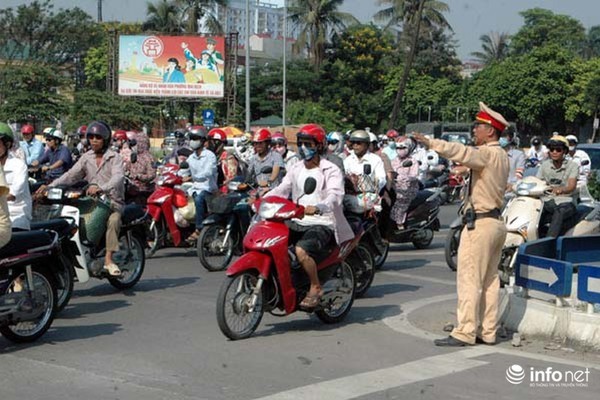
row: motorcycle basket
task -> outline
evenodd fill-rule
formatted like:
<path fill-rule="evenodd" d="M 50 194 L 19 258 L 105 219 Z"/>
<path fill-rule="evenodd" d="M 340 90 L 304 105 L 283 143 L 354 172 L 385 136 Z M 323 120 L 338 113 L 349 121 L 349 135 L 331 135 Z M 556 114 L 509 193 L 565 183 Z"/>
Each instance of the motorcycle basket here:
<path fill-rule="evenodd" d="M 109 205 L 102 201 L 89 197 L 83 197 L 77 201 L 77 207 L 80 211 L 80 223 L 79 230 L 82 238 L 96 245 L 98 245 L 104 236 L 106 231 L 108 219 L 112 212 Z"/>
<path fill-rule="evenodd" d="M 209 213 L 218 214 L 228 214 L 232 213 L 235 206 L 241 200 L 241 196 L 237 193 L 232 193 L 225 195 L 218 195 L 216 194 L 207 199 L 207 204 Z"/>

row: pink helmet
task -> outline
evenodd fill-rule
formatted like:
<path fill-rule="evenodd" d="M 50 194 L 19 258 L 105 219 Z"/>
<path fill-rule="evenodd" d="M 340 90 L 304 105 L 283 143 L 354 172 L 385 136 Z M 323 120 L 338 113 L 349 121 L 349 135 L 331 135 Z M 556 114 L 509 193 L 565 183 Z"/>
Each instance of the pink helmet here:
<path fill-rule="evenodd" d="M 281 132 L 278 131 L 273 134 L 271 139 L 273 144 L 280 144 L 287 145 L 287 140 L 285 136 L 282 132 Z"/>

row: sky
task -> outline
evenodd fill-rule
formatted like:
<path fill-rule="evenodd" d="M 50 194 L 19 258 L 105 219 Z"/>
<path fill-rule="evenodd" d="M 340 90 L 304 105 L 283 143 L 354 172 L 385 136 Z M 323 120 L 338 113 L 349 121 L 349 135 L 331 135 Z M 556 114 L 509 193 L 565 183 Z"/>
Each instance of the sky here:
<path fill-rule="evenodd" d="M 566 14 L 580 21 L 587 30 L 592 26 L 600 24 L 600 0 L 445 0 L 450 8 L 447 18 L 455 34 L 454 38 L 458 43 L 457 51 L 460 59 L 465 60 L 470 59 L 470 53 L 481 49 L 480 36 L 494 31 L 515 34 L 523 23 L 523 18 L 519 15 L 521 11 L 536 7 L 546 8 L 558 14 Z M 103 14 L 104 20 L 120 20 L 128 22 L 144 20 L 147 0 L 103 0 Z M 345 0 L 341 8 L 342 11 L 351 12 L 362 22 L 369 22 L 374 14 L 381 8 L 377 6 L 378 0 Z M 97 12 L 97 0 L 54 0 L 55 8 L 69 8 L 77 6 L 95 17 Z M 24 0 L 0 0 L 0 8 L 13 7 L 31 2 Z M 284 0 L 267 0 L 273 3 L 282 4 Z"/>

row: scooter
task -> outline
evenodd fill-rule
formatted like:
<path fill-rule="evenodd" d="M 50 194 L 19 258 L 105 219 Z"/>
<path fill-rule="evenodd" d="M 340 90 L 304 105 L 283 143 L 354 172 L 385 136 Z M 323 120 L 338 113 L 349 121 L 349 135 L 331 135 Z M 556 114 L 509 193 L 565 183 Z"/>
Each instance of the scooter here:
<path fill-rule="evenodd" d="M 201 231 L 197 243 L 197 254 L 202 265 L 209 271 L 219 271 L 225 269 L 233 257 L 234 253 L 241 254 L 243 250 L 242 240 L 249 227 L 252 216 L 251 208 L 248 202 L 248 184 L 232 181 L 227 186 L 228 194 L 214 196 L 207 201 L 209 214 L 203 221 Z"/>
<path fill-rule="evenodd" d="M 286 199 L 274 196 L 257 200 L 253 205 L 262 220 L 252 226 L 244 239 L 244 254 L 227 268 L 227 276 L 220 289 L 217 300 L 217 319 L 219 327 L 225 336 L 233 340 L 242 339 L 251 336 L 258 326 L 265 311 L 282 317 L 299 310 L 300 301 L 308 292 L 310 285 L 308 277 L 298 262 L 292 246 L 288 243 L 289 229 L 285 224 L 286 220 L 304 217 L 304 207 Z M 356 284 L 353 267 L 344 260 L 358 244 L 359 238 L 357 237 L 335 247 L 329 256 L 317 265 L 318 273 L 324 292 L 316 308 L 302 311 L 314 312 L 324 323 L 337 323 L 344 319 L 353 304 Z M 316 179 L 309 178 L 305 181 L 304 194 L 312 194 L 316 188 Z M 281 314 L 272 313 L 276 308 L 284 312 Z"/>
<path fill-rule="evenodd" d="M 10 242 L 0 249 L 0 333 L 6 338 L 14 342 L 33 342 L 44 334 L 52 324 L 57 310 L 57 288 L 53 269 L 59 262 L 60 246 L 57 233 L 50 231 L 30 231 L 28 232 L 13 232 Z"/>
<path fill-rule="evenodd" d="M 100 279 L 107 279 L 111 285 L 118 289 L 125 289 L 133 287 L 140 279 L 145 267 L 145 261 L 144 252 L 146 240 L 145 225 L 149 216 L 141 206 L 133 204 L 125 206 L 122 213 L 121 226 L 119 240 L 119 250 L 113 254 L 113 260 L 122 272 L 120 276 L 113 276 L 103 269 L 106 244 L 106 224 L 111 212 L 108 198 L 104 195 L 97 197 L 91 197 L 83 196 L 84 190 L 79 188 L 49 187 L 46 194 L 46 201 L 52 205 L 47 213 L 47 218 L 71 218 L 77 225 L 77 230 L 70 240 L 73 242 L 72 251 L 65 253 L 74 267 L 75 275 L 78 282 L 87 282 L 92 277 Z"/>
<path fill-rule="evenodd" d="M 552 187 L 542 180 L 533 176 L 527 176 L 516 185 L 516 196 L 510 200 L 504 209 L 502 216 L 507 228 L 507 236 L 503 247 L 499 270 L 501 283 L 508 284 L 511 277 L 514 273 L 514 266 L 518 247 L 525 242 L 532 241 L 545 236 L 549 224 L 543 216 L 544 203 L 552 198 L 557 204 L 574 201 L 571 196 L 550 196 Z M 577 206 L 577 213 L 562 236 L 580 236 L 600 233 L 600 202 L 584 204 L 582 203 Z"/>

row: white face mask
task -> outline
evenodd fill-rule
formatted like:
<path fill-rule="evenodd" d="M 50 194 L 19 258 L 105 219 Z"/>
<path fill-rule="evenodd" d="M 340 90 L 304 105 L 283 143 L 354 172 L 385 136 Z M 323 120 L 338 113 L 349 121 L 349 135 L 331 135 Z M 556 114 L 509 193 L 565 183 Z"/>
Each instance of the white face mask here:
<path fill-rule="evenodd" d="M 574 151 L 576 148 L 576 146 L 569 146 L 569 151 Z"/>
<path fill-rule="evenodd" d="M 194 150 L 195 150 L 199 149 L 202 145 L 202 141 L 200 140 L 191 140 L 189 143 L 190 147 Z"/>

